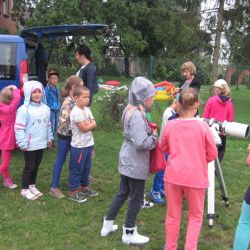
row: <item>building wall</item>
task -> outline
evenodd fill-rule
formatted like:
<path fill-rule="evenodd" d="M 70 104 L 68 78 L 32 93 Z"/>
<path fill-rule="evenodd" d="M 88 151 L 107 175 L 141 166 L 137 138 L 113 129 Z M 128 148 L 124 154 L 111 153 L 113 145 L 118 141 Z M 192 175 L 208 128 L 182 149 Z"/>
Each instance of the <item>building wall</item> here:
<path fill-rule="evenodd" d="M 11 13 L 13 5 L 13 0 L 0 0 L 0 28 L 7 28 L 10 33 L 15 34 L 16 32 L 16 21 L 11 17 Z"/>

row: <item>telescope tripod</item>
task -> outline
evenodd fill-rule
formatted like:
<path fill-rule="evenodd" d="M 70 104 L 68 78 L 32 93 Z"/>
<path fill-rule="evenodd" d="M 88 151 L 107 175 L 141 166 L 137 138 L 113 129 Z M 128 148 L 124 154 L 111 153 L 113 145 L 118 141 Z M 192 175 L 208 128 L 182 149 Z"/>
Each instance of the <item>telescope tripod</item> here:
<path fill-rule="evenodd" d="M 216 177 L 218 181 L 219 187 L 221 190 L 221 196 L 223 201 L 226 206 L 229 206 L 229 199 L 221 168 L 220 163 L 218 157 L 216 160 L 209 163 L 208 166 L 208 170 L 209 186 L 207 192 L 208 199 L 207 200 L 207 212 L 208 224 L 209 228 L 212 228 L 213 226 L 214 221 L 215 217 L 215 177 Z"/>

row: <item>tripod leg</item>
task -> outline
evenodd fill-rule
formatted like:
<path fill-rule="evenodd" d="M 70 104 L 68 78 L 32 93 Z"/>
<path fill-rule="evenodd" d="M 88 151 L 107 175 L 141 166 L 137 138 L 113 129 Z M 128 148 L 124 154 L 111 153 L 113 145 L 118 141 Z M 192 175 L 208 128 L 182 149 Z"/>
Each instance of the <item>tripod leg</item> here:
<path fill-rule="evenodd" d="M 208 164 L 208 172 L 209 186 L 207 192 L 208 197 L 207 200 L 207 210 L 208 224 L 209 228 L 211 228 L 213 227 L 213 223 L 215 218 L 215 177 L 214 173 L 215 169 L 215 162 L 213 161 Z"/>
<path fill-rule="evenodd" d="M 220 163 L 218 159 L 218 157 L 215 161 L 215 170 L 217 178 L 217 180 L 218 180 L 222 195 L 222 198 L 226 206 L 229 206 L 229 199 L 227 190 L 224 179 Z"/>

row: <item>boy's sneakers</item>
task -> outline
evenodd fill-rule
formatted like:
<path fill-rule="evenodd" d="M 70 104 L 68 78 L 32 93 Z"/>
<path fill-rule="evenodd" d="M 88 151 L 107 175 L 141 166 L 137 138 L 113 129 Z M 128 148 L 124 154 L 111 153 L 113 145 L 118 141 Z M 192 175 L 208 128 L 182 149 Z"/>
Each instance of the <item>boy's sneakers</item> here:
<path fill-rule="evenodd" d="M 142 209 L 145 208 L 150 208 L 154 206 L 154 203 L 147 201 L 144 197 L 144 199 L 143 203 L 141 207 Z"/>
<path fill-rule="evenodd" d="M 69 192 L 69 199 L 70 199 L 77 202 L 82 203 L 87 201 L 86 197 L 82 195 L 79 191 L 74 191 L 76 192 Z"/>
<path fill-rule="evenodd" d="M 43 195 L 43 193 L 38 190 L 35 185 L 29 185 L 29 189 L 31 192 L 32 193 L 37 196 L 39 197 Z"/>
<path fill-rule="evenodd" d="M 164 204 L 165 202 L 165 201 L 161 196 L 160 192 L 156 192 L 151 189 L 148 193 L 148 195 L 153 202 L 157 204 Z"/>
<path fill-rule="evenodd" d="M 81 187 L 80 192 L 82 195 L 93 196 L 98 196 L 99 193 L 98 192 L 94 190 L 89 188 L 90 187 Z"/>
<path fill-rule="evenodd" d="M 3 183 L 5 187 L 12 189 L 18 188 L 17 187 L 17 186 L 13 181 L 11 178 L 5 178 L 4 181 L 4 183 Z"/>
<path fill-rule="evenodd" d="M 28 189 L 22 189 L 21 194 L 23 197 L 29 200 L 35 200 L 40 196 L 38 196 L 34 194 Z"/>
<path fill-rule="evenodd" d="M 60 199 L 65 197 L 65 195 L 61 192 L 59 188 L 51 188 L 49 193 L 53 196 Z"/>

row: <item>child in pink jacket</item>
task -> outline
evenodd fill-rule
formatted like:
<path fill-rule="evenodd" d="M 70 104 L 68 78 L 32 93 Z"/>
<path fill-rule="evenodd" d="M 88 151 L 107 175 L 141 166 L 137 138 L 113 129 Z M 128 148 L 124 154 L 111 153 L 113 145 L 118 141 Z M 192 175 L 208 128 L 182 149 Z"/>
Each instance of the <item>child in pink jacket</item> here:
<path fill-rule="evenodd" d="M 234 120 L 234 107 L 232 101 L 230 97 L 231 93 L 230 89 L 226 81 L 222 79 L 220 79 L 215 82 L 213 86 L 215 95 L 209 98 L 205 106 L 204 110 L 203 117 L 209 119 L 213 118 L 218 121 L 222 122 L 226 121 L 231 122 Z M 222 134 L 220 134 L 220 136 L 222 143 L 218 148 L 218 157 L 220 162 L 221 162 L 223 158 L 225 153 L 226 143 L 226 135 Z"/>
<path fill-rule="evenodd" d="M 202 224 L 204 205 L 205 190 L 208 186 L 208 162 L 216 159 L 217 155 L 217 149 L 212 134 L 208 125 L 204 122 L 195 118 L 194 117 L 199 106 L 198 93 L 192 89 L 188 89 L 181 92 L 177 109 L 179 115 L 178 119 L 169 121 L 164 129 L 161 142 L 163 152 L 169 154 L 164 177 L 165 192 L 167 199 L 167 209 L 165 225 L 166 231 L 166 250 L 176 250 L 178 246 L 179 233 L 182 210 L 182 200 L 185 195 L 188 205 L 188 225 L 185 246 L 185 250 L 193 250 L 197 249 L 198 239 Z"/>
<path fill-rule="evenodd" d="M 0 166 L 0 175 L 3 175 L 4 181 L 4 185 L 8 188 L 13 189 L 17 187 L 17 186 L 12 180 L 9 175 L 9 172 L 11 156 L 12 151 L 15 149 L 16 145 L 14 130 L 14 126 L 16 115 L 17 108 L 20 101 L 20 90 L 16 88 L 17 87 L 13 85 L 9 85 L 11 86 L 6 87 L 1 91 L 0 96 L 0 119 L 1 123 L 0 132 L 0 146 L 2 162 Z"/>

